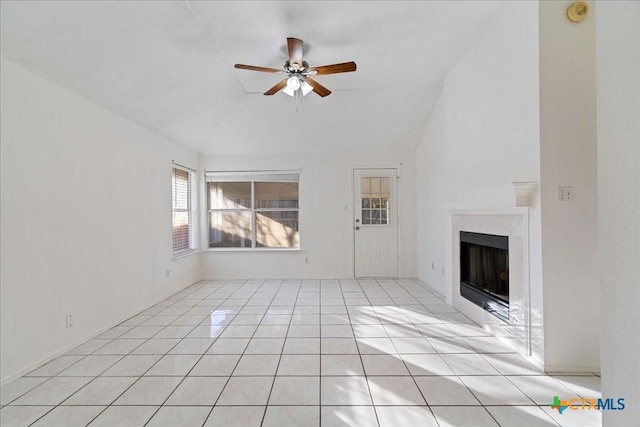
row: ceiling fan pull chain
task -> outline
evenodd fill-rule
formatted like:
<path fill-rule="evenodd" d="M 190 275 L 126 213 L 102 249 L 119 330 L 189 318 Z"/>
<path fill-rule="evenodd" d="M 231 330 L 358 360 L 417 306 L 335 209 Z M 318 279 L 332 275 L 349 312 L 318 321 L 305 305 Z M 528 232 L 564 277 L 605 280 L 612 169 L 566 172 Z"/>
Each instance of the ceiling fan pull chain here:
<path fill-rule="evenodd" d="M 301 90 L 297 90 L 295 93 L 295 98 L 296 112 L 299 112 L 300 107 L 302 103 L 302 92 Z"/>

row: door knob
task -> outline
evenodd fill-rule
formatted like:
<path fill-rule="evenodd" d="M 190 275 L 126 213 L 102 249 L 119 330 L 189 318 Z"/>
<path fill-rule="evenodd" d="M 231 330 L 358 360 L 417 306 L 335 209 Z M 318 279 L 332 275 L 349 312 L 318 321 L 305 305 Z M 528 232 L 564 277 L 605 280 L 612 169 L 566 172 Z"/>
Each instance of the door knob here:
<path fill-rule="evenodd" d="M 355 229 L 358 230 L 361 228 L 358 226 L 356 226 Z"/>
<path fill-rule="evenodd" d="M 360 222 L 360 219 L 355 219 L 355 222 L 358 223 Z"/>

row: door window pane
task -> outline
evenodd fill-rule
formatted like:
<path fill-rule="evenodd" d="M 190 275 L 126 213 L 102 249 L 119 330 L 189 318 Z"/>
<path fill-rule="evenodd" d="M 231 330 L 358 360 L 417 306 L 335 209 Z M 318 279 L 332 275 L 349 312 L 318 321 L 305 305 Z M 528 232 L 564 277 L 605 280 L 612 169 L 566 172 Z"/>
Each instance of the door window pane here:
<path fill-rule="evenodd" d="M 380 181 L 381 178 L 375 177 L 374 178 L 370 178 L 371 182 L 371 193 L 380 193 L 381 190 Z"/>
<path fill-rule="evenodd" d="M 210 209 L 240 209 L 251 208 L 251 182 L 210 182 L 208 185 L 208 189 L 209 205 Z"/>
<path fill-rule="evenodd" d="M 251 212 L 247 211 L 232 211 L 230 212 L 210 212 L 209 243 L 209 247 L 213 248 L 218 247 L 252 247 L 251 232 Z"/>
<path fill-rule="evenodd" d="M 371 192 L 370 187 L 370 182 L 371 178 L 364 177 L 362 178 L 361 179 L 361 192 L 364 194 L 368 194 Z"/>
<path fill-rule="evenodd" d="M 380 211 L 378 210 L 372 210 L 371 213 L 371 224 L 380 224 Z"/>
<path fill-rule="evenodd" d="M 389 182 L 390 181 L 389 177 L 384 177 L 382 178 L 381 179 L 381 193 L 389 195 Z"/>
<path fill-rule="evenodd" d="M 367 225 L 371 224 L 371 221 L 370 210 L 364 210 L 363 208 L 362 213 L 362 223 L 363 225 Z"/>

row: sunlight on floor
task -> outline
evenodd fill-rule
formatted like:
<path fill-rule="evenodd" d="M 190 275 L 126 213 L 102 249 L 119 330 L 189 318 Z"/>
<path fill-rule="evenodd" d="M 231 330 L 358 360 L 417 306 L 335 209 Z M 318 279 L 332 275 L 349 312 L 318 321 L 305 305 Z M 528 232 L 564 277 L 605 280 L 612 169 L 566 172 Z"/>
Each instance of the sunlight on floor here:
<path fill-rule="evenodd" d="M 432 291 L 413 280 L 255 280 L 199 282 L 82 344 L 2 388 L 0 418 L 1 426 L 53 425 L 204 426 L 459 426 L 601 426 L 601 413 L 596 410 L 558 410 L 551 407 L 554 398 L 599 398 L 600 380 L 596 375 L 547 375 L 450 306 Z"/>

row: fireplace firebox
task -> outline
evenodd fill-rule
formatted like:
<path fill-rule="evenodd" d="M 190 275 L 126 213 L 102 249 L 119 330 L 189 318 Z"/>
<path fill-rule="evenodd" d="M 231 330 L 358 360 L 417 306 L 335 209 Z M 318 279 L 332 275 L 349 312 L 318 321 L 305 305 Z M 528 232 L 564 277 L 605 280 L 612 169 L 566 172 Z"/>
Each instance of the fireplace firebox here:
<path fill-rule="evenodd" d="M 460 293 L 463 297 L 504 321 L 509 322 L 509 245 L 507 236 L 493 235 L 460 231 Z"/>

